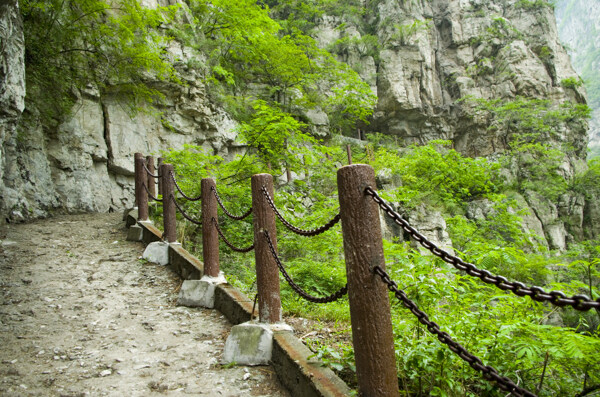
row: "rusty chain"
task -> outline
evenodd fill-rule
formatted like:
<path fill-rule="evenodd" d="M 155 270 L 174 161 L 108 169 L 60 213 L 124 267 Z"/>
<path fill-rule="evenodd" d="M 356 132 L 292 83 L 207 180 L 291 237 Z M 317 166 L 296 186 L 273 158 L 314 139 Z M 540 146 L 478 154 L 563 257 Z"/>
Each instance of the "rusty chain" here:
<path fill-rule="evenodd" d="M 430 320 L 427 314 L 420 309 L 416 303 L 409 299 L 405 292 L 397 287 L 397 285 L 381 267 L 375 266 L 373 270 L 376 275 L 380 276 L 387 287 L 403 305 L 405 307 L 410 310 L 413 315 L 417 317 L 418 321 L 425 326 L 429 332 L 437 337 L 440 342 L 448 346 L 449 349 L 455 353 L 470 366 L 477 371 L 479 371 L 486 380 L 495 382 L 501 390 L 509 392 L 515 396 L 522 397 L 536 397 L 536 395 L 520 387 L 508 378 L 499 374 L 493 367 L 484 365 L 481 359 L 469 352 L 461 345 L 457 342 L 453 340 L 447 332 L 441 331 L 438 324 Z"/>
<path fill-rule="evenodd" d="M 161 177 L 163 175 L 157 174 L 155 175 L 148 169 L 146 163 L 148 162 L 143 162 L 145 163 L 142 163 L 144 169 L 147 174 L 148 175 L 155 179 L 157 179 Z"/>
<path fill-rule="evenodd" d="M 464 271 L 469 275 L 480 279 L 485 283 L 494 285 L 502 290 L 508 290 L 518 296 L 528 296 L 535 301 L 540 302 L 549 302 L 554 305 L 559 307 L 570 306 L 579 311 L 587 311 L 593 308 L 600 309 L 600 298 L 594 300 L 582 294 L 568 297 L 561 291 L 553 291 L 547 292 L 543 288 L 536 286 L 529 287 L 520 282 L 512 282 L 502 276 L 495 275 L 484 269 L 477 268 L 474 264 L 466 262 L 442 249 L 437 246 L 420 233 L 389 206 L 371 187 L 366 187 L 365 193 L 371 196 L 381 209 L 400 226 L 406 232 L 410 234 L 412 238 L 435 255 L 459 270 Z"/>
<path fill-rule="evenodd" d="M 262 186 L 262 191 L 266 198 L 270 206 L 276 215 L 280 220 L 288 229 L 297 234 L 310 237 L 318 235 L 332 228 L 336 224 L 340 221 L 340 215 L 339 213 L 325 225 L 315 229 L 305 230 L 298 228 L 294 226 L 285 219 L 281 214 L 276 207 L 265 186 Z"/>
<path fill-rule="evenodd" d="M 235 220 L 242 220 L 249 216 L 252 212 L 252 207 L 242 215 L 238 216 L 233 215 L 232 213 L 227 210 L 218 194 L 217 190 L 215 186 L 211 186 L 211 189 L 213 192 L 219 205 L 227 216 Z"/>
<path fill-rule="evenodd" d="M 178 204 L 174 196 L 175 195 L 172 195 L 170 196 L 176 207 L 183 217 L 194 224 L 198 225 L 202 225 L 202 222 L 197 220 L 193 218 L 184 211 L 182 207 Z"/>
<path fill-rule="evenodd" d="M 276 252 L 273 244 L 270 238 L 268 231 L 264 230 L 264 234 L 269 246 L 269 248 L 282 274 L 292 289 L 297 293 L 303 298 L 308 301 L 315 303 L 328 303 L 333 302 L 338 300 L 346 294 L 348 289 L 347 284 L 339 290 L 332 294 L 324 297 L 316 297 L 309 294 L 296 284 L 288 273 L 287 273 Z"/>
<path fill-rule="evenodd" d="M 252 251 L 254 248 L 254 244 L 246 248 L 239 248 L 235 246 L 230 242 L 227 239 L 224 235 L 219 226 L 217 220 L 213 217 L 212 216 L 211 220 L 215 226 L 218 233 L 221 238 L 225 243 L 228 246 L 234 251 L 242 253 L 246 253 Z"/>
<path fill-rule="evenodd" d="M 170 175 L 176 187 L 179 192 L 186 200 L 191 201 L 197 201 L 201 200 L 201 195 L 198 195 L 200 196 L 194 198 L 187 195 L 183 192 L 178 183 L 173 172 L 170 172 Z"/>
<path fill-rule="evenodd" d="M 149 197 L 153 200 L 159 202 L 163 202 L 163 199 L 159 199 L 151 194 L 147 186 L 146 187 L 146 183 L 142 183 L 142 185 L 146 191 Z"/>

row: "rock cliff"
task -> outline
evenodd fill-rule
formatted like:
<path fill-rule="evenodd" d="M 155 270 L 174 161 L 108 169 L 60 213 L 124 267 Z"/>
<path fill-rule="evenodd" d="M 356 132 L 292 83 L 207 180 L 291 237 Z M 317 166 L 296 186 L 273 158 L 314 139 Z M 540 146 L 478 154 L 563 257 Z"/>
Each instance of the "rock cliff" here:
<path fill-rule="evenodd" d="M 366 10 L 359 19 L 324 15 L 317 21 L 313 34 L 322 47 L 332 47 L 344 35 L 356 38 L 356 46 L 339 55 L 356 69 L 379 96 L 371 124 L 360 128 L 395 135 L 403 144 L 424 143 L 433 139 L 451 139 L 456 149 L 469 156 L 494 156 L 507 148 L 506 131 L 488 129 L 490 120 L 476 111 L 469 98 L 512 100 L 520 96 L 551 99 L 552 103 L 585 102 L 585 91 L 581 86 L 565 87 L 560 82 L 576 75 L 559 40 L 552 7 L 527 0 L 441 0 L 423 1 L 369 0 L 361 4 Z M 118 210 L 133 204 L 133 154 L 138 151 L 148 154 L 189 143 L 203 146 L 227 158 L 243 149 L 236 141 L 235 123 L 222 109 L 209 101 L 202 77 L 186 60 L 197 54 L 174 43 L 169 50 L 186 85 L 162 84 L 159 88 L 168 99 L 159 109 L 161 115 L 131 112 L 119 101 L 107 97 L 101 101 L 93 89 L 81 93 L 70 118 L 51 130 L 37 122 L 33 108 L 20 121 L 24 92 L 23 41 L 17 2 L 3 0 L 0 7 L 0 27 L 3 35 L 0 100 L 2 104 L 0 140 L 2 144 L 0 175 L 3 181 L 0 193 L 0 212 L 3 221 L 16 221 L 45 216 L 55 211 L 105 211 Z M 564 249 L 567 241 L 579 239 L 586 226 L 584 213 L 589 210 L 582 197 L 568 195 L 553 203 L 532 193 L 517 197 L 523 205 L 531 207 L 529 223 L 539 232 L 550 247 Z M 564 174 L 570 178 L 583 164 L 587 139 L 585 125 L 564 123 L 554 139 L 575 149 L 564 158 Z M 370 35 L 378 39 L 377 51 L 366 51 L 360 40 Z M 151 8 L 159 4 L 154 0 L 144 0 L 144 5 Z M 519 169 L 513 169 L 511 177 L 518 177 Z"/>

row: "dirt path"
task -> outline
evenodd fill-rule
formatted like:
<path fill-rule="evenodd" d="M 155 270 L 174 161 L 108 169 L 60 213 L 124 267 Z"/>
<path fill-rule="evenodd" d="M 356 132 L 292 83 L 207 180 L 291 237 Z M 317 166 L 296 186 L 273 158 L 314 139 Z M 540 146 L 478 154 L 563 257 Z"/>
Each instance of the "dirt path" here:
<path fill-rule="evenodd" d="M 9 225 L 0 230 L 0 396 L 137 396 L 170 395 L 235 396 L 290 396 L 283 392 L 271 367 L 242 367 L 226 368 L 219 365 L 220 356 L 230 325 L 218 311 L 175 306 L 179 281 L 168 269 L 138 260 L 143 250 L 141 243 L 124 242 L 126 233 L 120 214 L 90 214 L 86 215 L 63 216 L 21 225 Z"/>

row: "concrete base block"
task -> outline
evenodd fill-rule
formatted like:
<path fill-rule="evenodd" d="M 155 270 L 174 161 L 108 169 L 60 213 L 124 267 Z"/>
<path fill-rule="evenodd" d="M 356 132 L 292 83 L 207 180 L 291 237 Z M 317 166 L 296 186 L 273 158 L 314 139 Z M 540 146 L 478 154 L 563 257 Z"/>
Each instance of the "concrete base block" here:
<path fill-rule="evenodd" d="M 165 266 L 169 264 L 169 257 L 168 252 L 169 244 L 165 242 L 160 241 L 156 242 L 153 242 L 147 245 L 142 257 L 150 262 Z"/>
<path fill-rule="evenodd" d="M 217 285 L 227 283 L 221 271 L 218 277 L 203 276 L 200 280 L 184 280 L 179 295 L 177 303 L 178 305 L 192 307 L 197 307 L 214 308 L 215 296 L 215 289 Z"/>
<path fill-rule="evenodd" d="M 230 334 L 225 344 L 223 356 L 223 364 L 227 364 L 234 363 L 244 365 L 268 365 L 272 357 L 273 341 L 273 332 L 268 324 L 257 323 L 253 322 L 247 322 L 232 327 Z"/>
<path fill-rule="evenodd" d="M 143 234 L 143 230 L 141 226 L 134 224 L 129 227 L 126 240 L 129 241 L 142 241 Z"/>

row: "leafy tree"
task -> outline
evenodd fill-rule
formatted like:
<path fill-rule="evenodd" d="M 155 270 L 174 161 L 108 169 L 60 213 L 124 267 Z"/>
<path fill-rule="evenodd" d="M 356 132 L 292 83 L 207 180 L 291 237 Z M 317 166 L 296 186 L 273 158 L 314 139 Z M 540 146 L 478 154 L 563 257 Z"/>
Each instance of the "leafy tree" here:
<path fill-rule="evenodd" d="M 144 8 L 135 0 L 125 0 L 114 3 L 101 0 L 51 0 L 45 1 L 25 0 L 20 3 L 23 16 L 26 48 L 25 58 L 27 85 L 27 101 L 40 111 L 45 120 L 59 121 L 71 108 L 81 91 L 97 92 L 102 98 L 108 95 L 118 95 L 128 97 L 134 106 L 162 98 L 162 94 L 147 83 L 154 79 L 176 81 L 174 67 L 165 60 L 165 44 L 168 39 L 161 35 L 158 27 L 171 20 L 174 14 L 174 7 Z"/>

